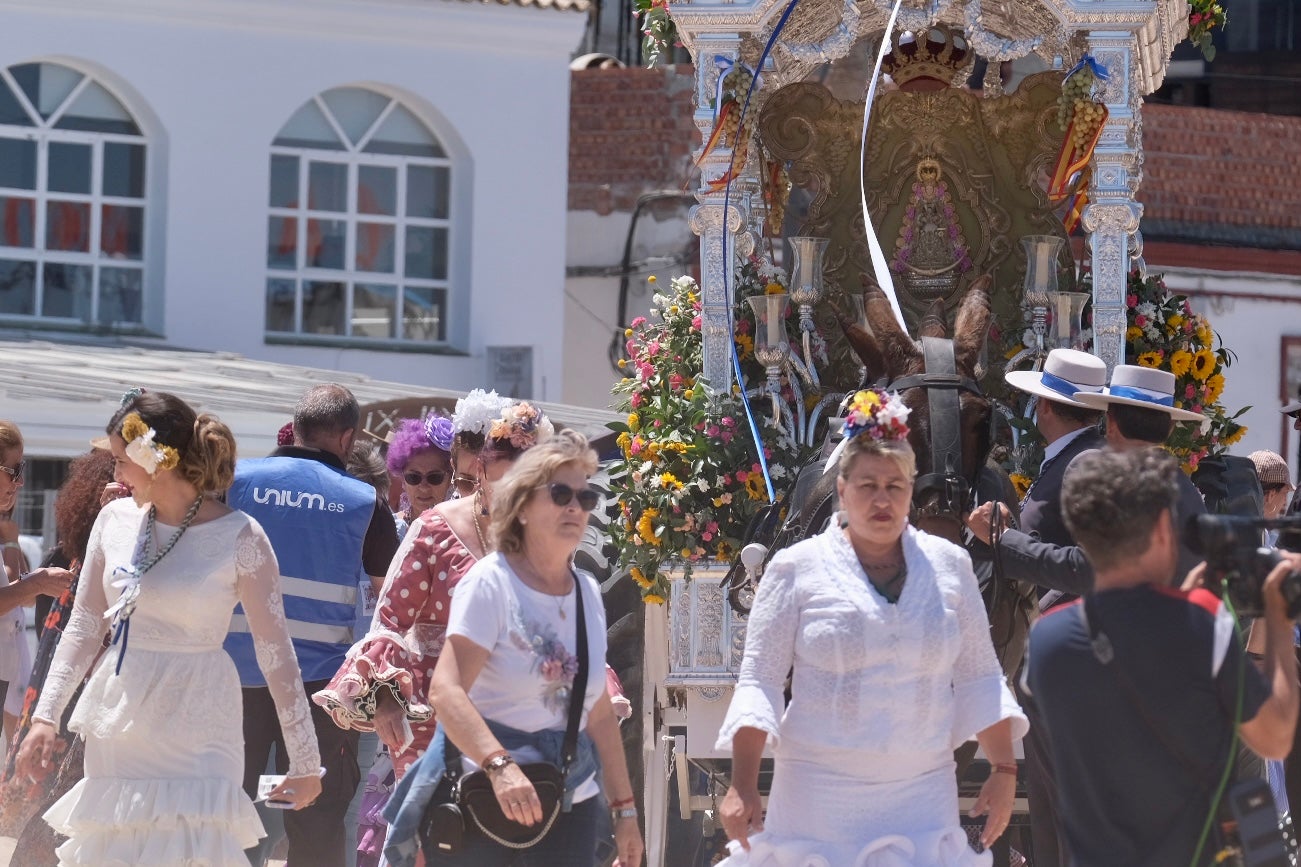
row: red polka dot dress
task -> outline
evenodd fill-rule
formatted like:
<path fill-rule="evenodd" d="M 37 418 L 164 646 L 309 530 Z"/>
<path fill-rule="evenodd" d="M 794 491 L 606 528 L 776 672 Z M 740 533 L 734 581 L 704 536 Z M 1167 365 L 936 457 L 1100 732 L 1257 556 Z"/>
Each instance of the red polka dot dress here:
<path fill-rule="evenodd" d="M 414 735 L 412 745 L 392 758 L 397 778 L 428 748 L 436 726 L 429 700 L 429 683 L 444 642 L 452 589 L 477 560 L 436 510 L 431 508 L 412 525 L 391 566 L 379 598 L 370 633 L 350 649 L 345 662 L 328 686 L 313 696 L 314 702 L 327 709 L 339 727 L 373 732 L 377 692 L 387 687 L 404 707 Z"/>

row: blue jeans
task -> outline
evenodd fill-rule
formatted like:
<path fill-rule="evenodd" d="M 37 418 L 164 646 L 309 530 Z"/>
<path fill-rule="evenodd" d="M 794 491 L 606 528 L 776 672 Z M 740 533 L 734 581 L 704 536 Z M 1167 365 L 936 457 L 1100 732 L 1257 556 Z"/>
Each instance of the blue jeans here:
<path fill-rule="evenodd" d="M 574 804 L 568 813 L 561 813 L 547 835 L 533 848 L 522 850 L 511 850 L 476 833 L 462 850 L 454 854 L 425 852 L 425 867 L 594 867 L 597 831 L 604 811 L 604 800 L 599 795 Z"/>

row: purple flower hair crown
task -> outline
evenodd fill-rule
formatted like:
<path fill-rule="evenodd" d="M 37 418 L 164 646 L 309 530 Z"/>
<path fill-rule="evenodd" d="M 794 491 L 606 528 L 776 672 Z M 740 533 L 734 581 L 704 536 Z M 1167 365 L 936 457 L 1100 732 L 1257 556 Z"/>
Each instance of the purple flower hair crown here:
<path fill-rule="evenodd" d="M 446 417 L 437 415 L 431 413 L 424 418 L 423 426 L 426 437 L 438 449 L 445 452 L 451 453 L 454 432 L 452 420 Z"/>

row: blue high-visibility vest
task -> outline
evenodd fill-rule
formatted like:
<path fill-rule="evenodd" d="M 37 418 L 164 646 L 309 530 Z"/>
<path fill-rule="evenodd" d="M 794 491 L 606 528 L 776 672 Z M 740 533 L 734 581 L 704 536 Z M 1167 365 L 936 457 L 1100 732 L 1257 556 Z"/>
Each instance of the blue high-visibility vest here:
<path fill-rule="evenodd" d="M 238 461 L 234 482 L 226 498 L 229 505 L 254 517 L 267 533 L 279 563 L 281 593 L 290 632 L 304 682 L 326 680 L 336 674 L 353 639 L 359 581 L 364 577 L 362 562 L 363 543 L 375 509 L 376 489 L 332 466 L 310 458 L 272 457 Z M 242 608 L 237 605 L 224 646 L 235 663 L 244 687 L 265 686 L 265 679 L 257 663 L 249 627 Z"/>

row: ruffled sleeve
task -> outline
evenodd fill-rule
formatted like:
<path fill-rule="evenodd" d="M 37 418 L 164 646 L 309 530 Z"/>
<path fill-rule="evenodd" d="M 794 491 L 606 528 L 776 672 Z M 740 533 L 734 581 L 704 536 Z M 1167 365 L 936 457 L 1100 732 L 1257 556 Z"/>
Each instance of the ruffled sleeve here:
<path fill-rule="evenodd" d="M 237 577 L 236 590 L 249 625 L 257 660 L 275 704 L 289 761 L 288 776 L 314 775 L 320 767 L 319 748 L 307 698 L 303 690 L 300 670 L 289 633 L 279 583 L 279 567 L 269 540 L 259 526 L 251 519 L 237 536 L 235 555 Z"/>
<path fill-rule="evenodd" d="M 313 701 L 327 710 L 339 727 L 373 732 L 378 687 L 386 686 L 402 705 L 409 719 L 424 723 L 434 715 L 428 699 L 429 680 L 445 640 L 452 590 L 475 560 L 441 515 L 431 510 L 413 522 L 393 560 L 383 586 L 370 633 L 350 649 L 340 669 L 326 688 L 314 694 Z"/>
<path fill-rule="evenodd" d="M 108 606 L 104 583 L 105 558 L 103 548 L 104 527 L 111 521 L 126 520 L 127 504 L 112 503 L 102 509 L 93 526 L 79 578 L 72 614 L 50 664 L 34 716 L 59 724 L 65 709 L 102 646 L 107 629 L 104 613 Z"/>
<path fill-rule="evenodd" d="M 784 684 L 793 662 L 795 643 L 800 621 L 800 607 L 796 584 L 797 564 L 782 552 L 772 559 L 763 574 L 749 618 L 744 655 L 737 684 L 715 746 L 719 750 L 729 750 L 736 732 L 743 727 L 752 727 L 767 732 L 771 746 L 776 747 L 780 739 L 779 729 L 785 706 Z"/>
<path fill-rule="evenodd" d="M 1028 721 L 1010 689 L 993 648 L 988 619 L 969 557 L 965 552 L 958 552 L 952 558 L 950 567 L 957 585 L 957 607 L 960 647 L 953 671 L 954 706 L 952 744 L 955 748 L 990 726 L 1004 719 L 1012 719 L 1013 739 L 1021 739 L 1029 729 Z"/>

